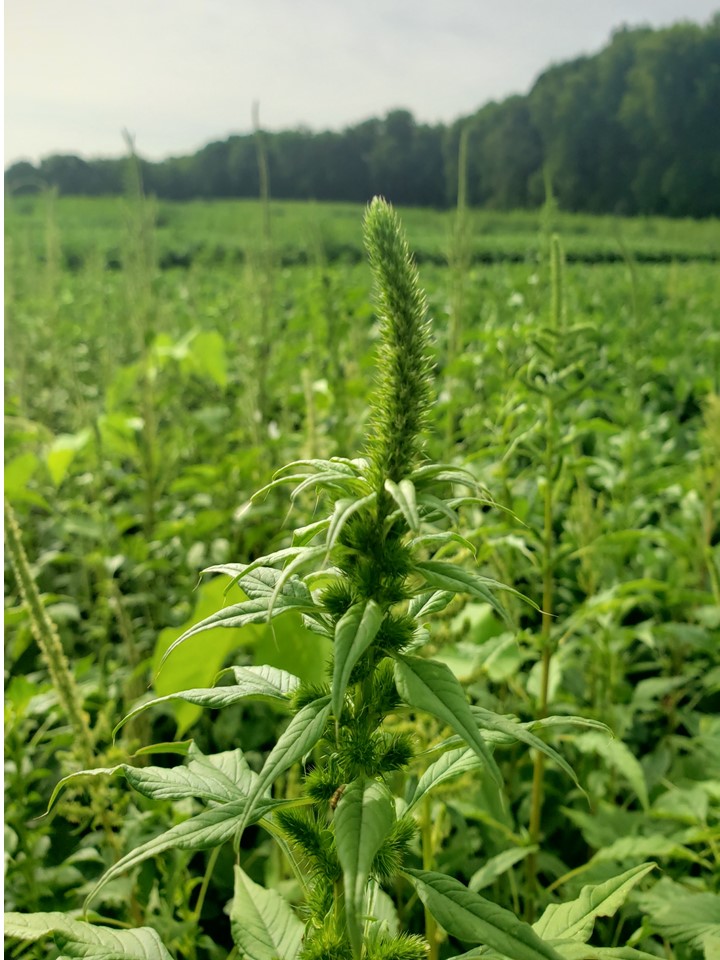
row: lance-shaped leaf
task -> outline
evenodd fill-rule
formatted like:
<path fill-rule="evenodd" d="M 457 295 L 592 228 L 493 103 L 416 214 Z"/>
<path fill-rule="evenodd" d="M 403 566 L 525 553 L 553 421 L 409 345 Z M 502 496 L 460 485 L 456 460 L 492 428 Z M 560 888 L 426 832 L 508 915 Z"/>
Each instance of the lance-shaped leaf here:
<path fill-rule="evenodd" d="M 594 753 L 601 757 L 607 765 L 615 768 L 619 773 L 625 777 L 635 792 L 644 810 L 649 809 L 649 801 L 647 785 L 643 768 L 640 763 L 623 741 L 597 733 L 586 733 L 574 740 L 574 745 L 584 753 Z"/>
<path fill-rule="evenodd" d="M 397 483 L 389 479 L 385 479 L 384 488 L 396 503 L 404 517 L 409 529 L 414 533 L 418 533 L 420 526 L 420 520 L 417 507 L 415 487 L 411 480 L 404 479 Z"/>
<path fill-rule="evenodd" d="M 273 702 L 288 702 L 289 694 L 299 685 L 299 680 L 290 673 L 264 665 L 255 667 L 233 667 L 221 672 L 220 677 L 232 671 L 236 680 L 236 684 L 206 688 L 198 688 L 179 691 L 141 703 L 122 719 L 113 730 L 113 739 L 123 725 L 140 713 L 163 702 L 179 700 L 205 708 L 218 709 L 232 705 L 244 699 L 256 699 Z"/>
<path fill-rule="evenodd" d="M 411 599 L 408 606 L 408 615 L 419 620 L 436 612 L 443 610 L 450 603 L 454 596 L 453 592 L 441 590 L 442 591 L 432 591 L 423 593 Z"/>
<path fill-rule="evenodd" d="M 483 766 L 483 762 L 472 749 L 462 747 L 444 753 L 426 769 L 420 778 L 408 805 L 408 811 L 415 807 L 423 797 L 441 785 L 466 773 L 479 771 Z"/>
<path fill-rule="evenodd" d="M 87 898 L 84 909 L 111 880 L 148 859 L 172 849 L 201 850 L 219 846 L 231 839 L 245 826 L 260 819 L 273 808 L 287 805 L 287 801 L 256 798 L 250 811 L 250 797 L 244 797 L 204 811 L 175 826 L 159 836 L 141 845 L 122 858 L 105 872 Z"/>
<path fill-rule="evenodd" d="M 27 941 L 36 941 L 46 936 L 52 936 L 65 958 L 81 958 L 85 960 L 172 960 L 171 955 L 162 943 L 156 931 L 152 928 L 142 927 L 132 930 L 120 930 L 76 920 L 58 912 L 26 914 L 4 913 L 4 935 Z"/>
<path fill-rule="evenodd" d="M 481 759 L 498 786 L 502 788 L 502 778 L 492 755 L 479 731 L 463 689 L 459 682 L 446 665 L 438 662 L 409 656 L 397 655 L 394 671 L 396 685 L 402 699 L 410 706 L 424 710 L 441 720 L 457 732 Z"/>
<path fill-rule="evenodd" d="M 173 799 L 196 798 L 214 802 L 224 803 L 249 794 L 254 788 L 258 775 L 251 770 L 239 749 L 205 757 L 197 747 L 191 745 L 189 764 L 172 767 L 137 767 L 123 763 L 110 768 L 97 768 L 78 772 L 61 779 L 54 789 L 48 805 L 48 812 L 52 807 L 60 791 L 69 783 L 83 777 L 123 773 L 129 784 L 144 796 L 153 799 Z"/>
<path fill-rule="evenodd" d="M 222 573 L 232 577 L 234 582 L 239 573 L 243 575 L 242 591 L 251 599 L 257 599 L 271 596 L 280 576 L 280 571 L 273 567 L 258 565 L 251 571 L 247 572 L 248 565 L 232 563 L 211 566 L 204 569 L 202 573 Z M 226 587 L 226 592 L 232 586 L 232 582 Z"/>
<path fill-rule="evenodd" d="M 471 711 L 479 726 L 489 730 L 503 733 L 539 751 L 551 759 L 572 779 L 575 784 L 584 794 L 585 792 L 580 785 L 574 770 L 558 751 L 548 745 L 516 720 L 500 715 L 477 706 L 472 706 Z"/>
<path fill-rule="evenodd" d="M 326 555 L 329 555 L 345 525 L 351 516 L 376 500 L 376 494 L 372 493 L 364 497 L 358 498 L 345 498 L 336 500 L 328 528 L 325 545 Z"/>
<path fill-rule="evenodd" d="M 513 866 L 524 859 L 532 853 L 536 853 L 540 849 L 536 844 L 525 847 L 518 847 L 504 851 L 488 860 L 471 878 L 468 883 L 468 888 L 476 892 L 488 886 Z"/>
<path fill-rule="evenodd" d="M 414 469 L 411 474 L 411 478 L 417 488 L 423 487 L 428 485 L 433 487 L 439 482 L 453 483 L 476 489 L 479 485 L 473 474 L 466 470 L 450 464 L 436 463 L 422 465 Z"/>
<path fill-rule="evenodd" d="M 241 822 L 241 831 L 252 821 L 250 817 L 256 812 L 256 805 L 261 802 L 263 794 L 279 776 L 295 763 L 303 759 L 321 738 L 327 724 L 330 712 L 330 696 L 325 696 L 303 707 L 291 720 L 288 726 L 280 736 L 265 762 L 253 790 L 250 795 L 244 818 Z"/>
<path fill-rule="evenodd" d="M 337 854 L 343 873 L 348 933 L 355 957 L 360 958 L 362 944 L 362 919 L 368 881 L 373 860 L 395 822 L 395 810 L 392 796 L 385 785 L 375 780 L 359 779 L 350 784 L 345 791 L 335 811 L 334 822 Z"/>
<path fill-rule="evenodd" d="M 592 935 L 595 917 L 612 916 L 623 903 L 630 890 L 657 865 L 653 863 L 645 863 L 630 869 L 622 874 L 600 884 L 583 887 L 578 898 L 570 902 L 559 904 L 550 904 L 534 926 L 535 931 L 546 939 L 556 939 L 585 941 Z"/>
<path fill-rule="evenodd" d="M 506 591 L 537 609 L 537 604 L 518 591 L 493 579 L 485 577 L 451 563 L 440 561 L 427 561 L 415 564 L 414 570 L 421 575 L 429 586 L 454 592 L 468 594 L 491 605 L 507 624 L 512 627 L 506 613 L 492 591 Z"/>
<path fill-rule="evenodd" d="M 251 960 L 294 960 L 299 951 L 305 927 L 293 912 L 289 904 L 277 892 L 265 888 L 252 881 L 239 866 L 235 866 L 235 881 L 234 896 L 230 911 L 231 928 L 233 939 L 241 954 Z"/>
<path fill-rule="evenodd" d="M 479 943 L 514 960 L 559 960 L 559 954 L 548 944 L 527 924 L 517 918 L 514 914 L 473 892 L 456 880 L 442 874 L 427 871 L 405 870 L 406 875 L 411 879 L 421 900 L 439 923 L 449 934 L 463 941 Z"/>
<path fill-rule="evenodd" d="M 337 720 L 340 716 L 347 686 L 353 667 L 375 639 L 384 616 L 382 608 L 373 600 L 367 600 L 351 606 L 336 625 L 334 643 L 335 648 L 332 685 L 332 709 Z"/>
<path fill-rule="evenodd" d="M 217 627 L 239 627 L 254 623 L 263 623 L 287 610 L 303 613 L 315 610 L 316 606 L 308 589 L 299 580 L 283 584 L 286 588 L 280 593 L 277 586 L 269 597 L 260 597 L 229 606 L 206 618 L 193 626 L 172 643 L 161 659 L 161 666 L 175 649 L 188 638 L 204 631 Z"/>
<path fill-rule="evenodd" d="M 210 573 L 215 572 L 224 573 L 234 578 L 225 590 L 228 591 L 232 585 L 243 580 L 257 569 L 262 568 L 272 569 L 276 566 L 303 554 L 308 548 L 303 545 L 293 545 L 293 546 L 281 549 L 270 554 L 260 557 L 248 564 L 230 563 L 214 565 L 203 569 L 202 573 Z"/>

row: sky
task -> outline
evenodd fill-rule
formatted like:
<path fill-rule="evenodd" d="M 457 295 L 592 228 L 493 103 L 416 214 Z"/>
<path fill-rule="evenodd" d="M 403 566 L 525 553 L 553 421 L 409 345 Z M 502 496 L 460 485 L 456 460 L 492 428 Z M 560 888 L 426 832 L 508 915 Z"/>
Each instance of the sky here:
<path fill-rule="evenodd" d="M 410 109 L 418 122 L 447 122 L 471 113 L 490 100 L 528 91 L 536 77 L 551 64 L 600 50 L 620 24 L 663 26 L 685 19 L 705 24 L 720 7 L 720 0 L 495 0 L 5 0 L 5 164 L 55 153 L 74 153 L 87 157 L 122 155 L 124 128 L 134 136 L 138 153 L 152 159 L 193 152 L 205 143 L 251 130 L 253 102 L 259 102 L 261 126 L 270 130 L 306 127 L 314 130 L 339 129 L 399 107 Z"/>

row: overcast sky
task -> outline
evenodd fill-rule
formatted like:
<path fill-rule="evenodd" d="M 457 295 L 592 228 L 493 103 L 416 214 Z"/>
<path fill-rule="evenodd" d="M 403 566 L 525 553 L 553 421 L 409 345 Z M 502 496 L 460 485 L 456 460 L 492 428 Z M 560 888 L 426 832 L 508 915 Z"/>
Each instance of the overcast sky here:
<path fill-rule="evenodd" d="M 718 0 L 494 0 L 5 0 L 5 163 L 67 151 L 93 157 L 123 153 L 122 128 L 134 133 L 138 152 L 154 159 L 193 151 L 208 141 L 250 130 L 252 103 L 259 100 L 262 126 L 269 128 L 339 129 L 397 107 L 408 107 L 421 122 L 446 122 L 474 111 L 489 100 L 527 91 L 538 74 L 551 63 L 599 50 L 619 24 L 662 26 L 685 18 L 705 23 L 720 6 Z"/>

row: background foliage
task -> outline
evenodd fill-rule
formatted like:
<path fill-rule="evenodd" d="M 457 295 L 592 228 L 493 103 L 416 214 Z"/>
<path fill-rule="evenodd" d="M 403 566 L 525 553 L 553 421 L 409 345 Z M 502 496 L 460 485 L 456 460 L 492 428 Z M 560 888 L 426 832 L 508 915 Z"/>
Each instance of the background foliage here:
<path fill-rule="evenodd" d="M 638 879 L 616 916 L 596 915 L 587 954 L 632 943 L 655 956 L 712 957 L 718 931 L 720 618 L 720 333 L 717 317 L 717 224 L 560 216 L 549 204 L 540 216 L 406 211 L 409 239 L 419 250 L 433 318 L 433 351 L 440 391 L 429 432 L 429 455 L 468 466 L 488 495 L 461 508 L 455 562 L 513 585 L 543 607 L 549 583 L 553 619 L 507 595 L 505 622 L 489 604 L 455 600 L 428 623 L 428 651 L 464 683 L 473 708 L 517 718 L 557 752 L 543 767 L 539 825 L 533 826 L 537 764 L 528 748 L 497 730 L 492 744 L 507 789 L 503 804 L 462 768 L 418 804 L 422 836 L 413 851 L 418 869 L 447 872 L 499 904 L 530 917 L 580 894 L 652 859 L 660 869 Z M 294 615 L 189 640 L 156 672 L 163 654 L 182 632 L 222 603 L 223 584 L 197 579 L 203 567 L 252 559 L 288 546 L 291 529 L 317 520 L 313 496 L 289 501 L 281 487 L 249 507 L 248 499 L 287 460 L 355 454 L 365 430 L 377 332 L 359 251 L 361 208 L 282 204 L 161 204 L 145 201 L 134 167 L 126 200 L 15 197 L 7 216 L 6 485 L 35 583 L 75 673 L 99 768 L 149 764 L 142 746 L 158 742 L 151 763 L 165 767 L 240 747 L 257 771 L 287 721 L 270 702 L 239 703 L 217 712 L 167 700 L 111 732 L 139 700 L 211 681 L 225 663 L 282 667 L 312 684 L 323 680 L 329 647 Z M 10 910 L 77 913 L 97 878 L 128 852 L 202 809 L 194 797 L 156 801 L 123 789 L 119 777 L 72 781 L 42 820 L 57 781 L 87 764 L 10 572 L 6 594 L 6 897 Z M 224 957 L 232 947 L 224 907 L 233 897 L 233 853 L 228 843 L 214 851 L 172 850 L 105 884 L 92 906 L 106 924 L 153 927 L 176 958 Z M 248 881 L 298 900 L 298 881 L 269 839 L 253 826 L 244 833 L 241 860 Z M 436 751 L 451 733 L 438 721 L 397 721 L 397 732 L 411 735 L 417 751 Z M 403 927 L 423 932 L 425 913 L 408 885 L 393 890 Z M 562 725 L 570 713 L 610 725 L 616 737 Z M 550 270 L 550 234 L 561 229 L 568 262 Z M 420 767 L 397 786 L 410 803 L 423 790 Z M 278 798 L 298 795 L 296 767 L 275 785 Z M 442 957 L 457 955 L 463 945 L 439 932 L 435 940 Z M 11 944 L 12 955 L 48 956 L 45 946 Z"/>

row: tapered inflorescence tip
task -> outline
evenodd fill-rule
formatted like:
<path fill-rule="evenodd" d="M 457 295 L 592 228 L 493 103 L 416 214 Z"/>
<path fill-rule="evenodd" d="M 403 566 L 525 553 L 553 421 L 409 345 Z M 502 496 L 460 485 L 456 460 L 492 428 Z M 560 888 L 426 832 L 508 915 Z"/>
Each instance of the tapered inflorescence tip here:
<path fill-rule="evenodd" d="M 376 303 L 380 322 L 381 344 L 378 362 L 378 381 L 371 403 L 371 419 L 367 446 L 376 487 L 381 490 L 386 479 L 397 482 L 409 474 L 418 459 L 422 445 L 422 432 L 426 424 L 432 399 L 432 364 L 429 354 L 429 326 L 426 319 L 427 302 L 399 220 L 391 205 L 377 196 L 368 207 L 364 227 L 365 243 L 374 278 Z"/>

